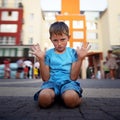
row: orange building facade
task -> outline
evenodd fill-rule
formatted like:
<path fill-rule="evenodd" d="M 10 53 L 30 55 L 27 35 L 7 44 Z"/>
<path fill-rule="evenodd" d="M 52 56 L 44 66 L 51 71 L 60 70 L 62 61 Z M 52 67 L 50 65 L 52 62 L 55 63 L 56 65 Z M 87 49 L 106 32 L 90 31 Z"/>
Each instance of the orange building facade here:
<path fill-rule="evenodd" d="M 83 45 L 81 44 L 87 42 L 86 37 L 87 36 L 86 33 L 87 29 L 86 31 L 86 20 L 85 16 L 80 14 L 80 0 L 69 0 L 69 4 L 68 6 L 68 1 L 66 0 L 62 0 L 61 10 L 61 14 L 56 16 L 56 20 L 59 21 L 63 21 L 69 26 L 70 34 L 71 38 L 70 36 L 69 45 L 70 47 L 77 48 L 77 47 Z M 82 68 L 81 74 L 80 72 L 82 78 L 85 79 L 87 78 L 87 74 L 86 72 L 88 67 L 92 67 L 94 70 L 94 74 L 98 73 L 97 72 L 97 66 L 101 64 L 102 57 L 102 53 L 101 52 L 97 53 L 99 52 L 93 52 L 87 56 L 89 57 L 87 58 L 83 61 L 82 67 L 81 70 Z"/>
<path fill-rule="evenodd" d="M 61 8 L 62 6 L 61 14 L 56 16 L 56 20 L 61 21 L 67 22 L 66 23 L 69 27 L 71 38 L 70 36 L 69 45 L 71 47 L 75 47 L 79 46 L 82 42 L 86 42 L 86 24 L 85 17 L 84 15 L 80 15 L 80 11 L 79 0 L 70 0 L 69 4 L 68 6 L 68 1 L 66 0 L 62 0 L 62 4 Z"/>

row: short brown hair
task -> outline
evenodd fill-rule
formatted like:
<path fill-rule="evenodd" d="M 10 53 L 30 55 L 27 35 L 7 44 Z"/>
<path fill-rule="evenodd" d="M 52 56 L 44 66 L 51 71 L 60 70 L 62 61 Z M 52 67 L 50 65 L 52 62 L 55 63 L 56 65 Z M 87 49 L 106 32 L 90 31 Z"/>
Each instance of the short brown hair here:
<path fill-rule="evenodd" d="M 55 22 L 52 24 L 51 25 L 49 29 L 50 38 L 53 34 L 59 35 L 66 34 L 68 37 L 69 35 L 69 29 L 67 25 L 63 22 L 57 22 L 59 21 Z"/>

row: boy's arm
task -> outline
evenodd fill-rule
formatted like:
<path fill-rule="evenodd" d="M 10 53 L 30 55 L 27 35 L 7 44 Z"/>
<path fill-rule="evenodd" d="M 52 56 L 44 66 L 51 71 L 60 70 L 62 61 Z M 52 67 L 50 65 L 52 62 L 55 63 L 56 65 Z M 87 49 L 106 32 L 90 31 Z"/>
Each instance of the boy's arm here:
<path fill-rule="evenodd" d="M 45 65 L 45 64 L 44 60 L 39 60 L 40 65 L 40 69 L 41 75 L 43 81 L 48 81 L 48 80 L 50 77 L 49 66 Z"/>
<path fill-rule="evenodd" d="M 72 80 L 77 80 L 80 73 L 80 71 L 82 63 L 82 59 L 80 60 L 79 60 L 73 63 L 71 68 L 71 72 L 70 76 Z"/>
<path fill-rule="evenodd" d="M 78 56 L 78 57 L 77 61 L 72 64 L 70 77 L 71 77 L 72 80 L 77 80 L 78 76 L 79 76 L 82 63 L 83 60 L 87 55 L 90 48 L 90 47 L 89 45 L 88 47 L 89 43 L 84 43 L 81 48 L 79 46 L 76 51 Z"/>
<path fill-rule="evenodd" d="M 48 81 L 49 77 L 50 77 L 49 68 L 46 64 L 45 66 L 45 52 L 42 51 L 39 44 L 35 44 L 37 45 L 33 45 L 31 48 L 32 51 L 29 52 L 34 55 L 38 58 L 40 65 L 41 76 L 44 81 Z"/>

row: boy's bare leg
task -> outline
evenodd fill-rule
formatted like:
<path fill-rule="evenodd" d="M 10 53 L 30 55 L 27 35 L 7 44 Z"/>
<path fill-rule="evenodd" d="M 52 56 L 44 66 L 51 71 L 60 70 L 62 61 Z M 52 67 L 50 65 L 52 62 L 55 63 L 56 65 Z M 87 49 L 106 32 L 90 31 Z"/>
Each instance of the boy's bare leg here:
<path fill-rule="evenodd" d="M 20 77 L 20 73 L 18 71 L 16 74 L 16 78 L 19 79 Z"/>
<path fill-rule="evenodd" d="M 71 108 L 78 107 L 76 106 L 80 105 L 81 101 L 81 99 L 78 94 L 78 93 L 73 90 L 68 90 L 64 92 L 62 96 L 62 98 L 66 106 Z"/>
<path fill-rule="evenodd" d="M 38 102 L 41 107 L 42 107 L 46 108 L 50 106 L 54 101 L 55 95 L 54 91 L 51 89 L 44 89 L 39 93 Z"/>

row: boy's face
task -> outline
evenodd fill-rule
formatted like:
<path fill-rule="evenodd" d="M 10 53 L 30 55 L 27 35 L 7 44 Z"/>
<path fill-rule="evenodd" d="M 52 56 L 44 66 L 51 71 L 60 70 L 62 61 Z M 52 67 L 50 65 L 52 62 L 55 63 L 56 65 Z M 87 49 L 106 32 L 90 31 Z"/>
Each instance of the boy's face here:
<path fill-rule="evenodd" d="M 69 41 L 69 36 L 68 36 L 65 34 L 59 35 L 53 34 L 50 39 L 51 39 L 52 42 L 55 48 L 55 50 L 57 53 L 61 53 L 65 51 L 67 45 L 68 39 Z"/>

